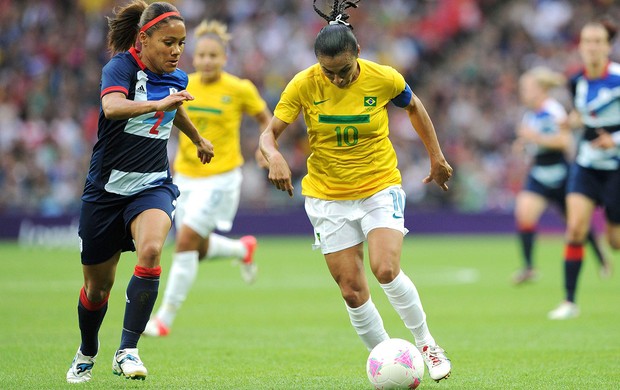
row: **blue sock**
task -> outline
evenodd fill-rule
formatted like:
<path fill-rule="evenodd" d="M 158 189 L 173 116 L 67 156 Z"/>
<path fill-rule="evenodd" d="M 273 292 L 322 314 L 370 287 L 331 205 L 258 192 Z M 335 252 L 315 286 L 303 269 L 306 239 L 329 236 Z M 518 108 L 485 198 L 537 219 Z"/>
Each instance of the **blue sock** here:
<path fill-rule="evenodd" d="M 136 266 L 135 271 L 128 285 L 126 292 L 127 301 L 126 306 L 120 345 L 119 349 L 136 348 L 141 334 L 144 330 L 152 312 L 158 293 L 159 281 L 159 277 L 161 273 L 161 267 L 151 268 Z"/>
<path fill-rule="evenodd" d="M 582 264 L 584 252 L 583 244 L 579 243 L 566 243 L 565 253 L 564 270 L 566 296 L 566 300 L 570 302 L 575 302 L 575 296 L 577 287 L 577 283 Z"/>
<path fill-rule="evenodd" d="M 80 350 L 83 355 L 90 356 L 94 356 L 97 354 L 99 345 L 98 338 L 98 333 L 106 313 L 108 306 L 108 296 L 101 302 L 93 303 L 88 300 L 85 290 L 82 288 L 78 302 L 78 319 L 81 335 L 81 343 Z"/>
<path fill-rule="evenodd" d="M 522 249 L 523 258 L 527 269 L 532 269 L 533 267 L 532 255 L 534 242 L 536 233 L 533 229 L 519 229 L 519 235 L 521 243 Z"/>

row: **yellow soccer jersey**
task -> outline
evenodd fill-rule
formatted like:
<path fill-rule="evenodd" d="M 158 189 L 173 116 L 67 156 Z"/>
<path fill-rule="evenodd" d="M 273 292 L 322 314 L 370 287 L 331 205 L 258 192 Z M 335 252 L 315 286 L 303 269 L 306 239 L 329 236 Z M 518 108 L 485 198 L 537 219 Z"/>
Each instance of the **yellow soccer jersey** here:
<path fill-rule="evenodd" d="M 185 101 L 184 106 L 190 118 L 198 129 L 201 135 L 213 144 L 215 156 L 209 164 L 201 164 L 196 155 L 196 148 L 188 138 L 183 136 L 179 136 L 179 145 L 174 163 L 174 171 L 190 177 L 205 177 L 229 171 L 242 165 L 244 161 L 240 147 L 240 125 L 244 113 L 254 116 L 266 109 L 266 103 L 261 97 L 257 89 L 251 81 L 241 79 L 233 75 L 223 72 L 220 80 L 210 84 L 201 84 L 199 72 L 190 74 L 187 91 L 195 97 L 194 101 Z"/>
<path fill-rule="evenodd" d="M 323 74 L 318 63 L 297 74 L 286 87 L 275 110 L 274 115 L 285 122 L 292 123 L 302 109 L 307 129 L 311 153 L 307 162 L 308 172 L 302 182 L 302 195 L 329 200 L 348 200 L 364 198 L 392 185 L 400 185 L 401 176 L 397 166 L 397 156 L 389 138 L 387 103 L 405 90 L 405 80 L 395 69 L 359 58 L 360 73 L 357 79 L 344 89 L 336 87 Z"/>

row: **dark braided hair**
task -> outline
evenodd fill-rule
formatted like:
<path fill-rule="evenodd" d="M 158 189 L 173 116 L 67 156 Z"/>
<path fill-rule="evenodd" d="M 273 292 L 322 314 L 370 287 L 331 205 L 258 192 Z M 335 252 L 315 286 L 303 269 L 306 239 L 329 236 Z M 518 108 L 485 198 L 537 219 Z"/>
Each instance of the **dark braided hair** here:
<path fill-rule="evenodd" d="M 333 57 L 344 52 L 350 52 L 357 55 L 358 47 L 357 39 L 352 32 L 353 28 L 347 21 L 350 16 L 344 11 L 349 8 L 357 8 L 360 0 L 334 0 L 330 14 L 328 15 L 324 13 L 316 7 L 316 0 L 313 0 L 313 8 L 318 15 L 330 23 L 321 29 L 316 38 L 314 48 L 315 54 L 317 57 L 321 55 L 326 56 Z"/>
<path fill-rule="evenodd" d="M 313 0 L 313 7 L 316 12 L 323 18 L 332 24 L 332 22 L 341 23 L 353 29 L 353 27 L 347 22 L 349 15 L 344 12 L 347 8 L 357 8 L 360 0 L 348 0 L 344 1 L 338 0 L 334 0 L 331 13 L 328 15 L 325 14 L 320 10 L 316 7 L 316 0 Z"/>

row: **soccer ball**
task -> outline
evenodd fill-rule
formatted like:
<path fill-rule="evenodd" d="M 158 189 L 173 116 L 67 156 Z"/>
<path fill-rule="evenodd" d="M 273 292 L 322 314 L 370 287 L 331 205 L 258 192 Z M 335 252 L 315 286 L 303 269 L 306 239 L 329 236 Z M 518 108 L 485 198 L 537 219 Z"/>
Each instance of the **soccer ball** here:
<path fill-rule="evenodd" d="M 372 349 L 367 360 L 366 369 L 368 377 L 371 383 L 375 388 L 380 390 L 397 389 L 416 389 L 421 383 L 424 373 L 424 362 L 420 352 L 413 344 L 408 341 L 396 338 L 383 341 Z"/>

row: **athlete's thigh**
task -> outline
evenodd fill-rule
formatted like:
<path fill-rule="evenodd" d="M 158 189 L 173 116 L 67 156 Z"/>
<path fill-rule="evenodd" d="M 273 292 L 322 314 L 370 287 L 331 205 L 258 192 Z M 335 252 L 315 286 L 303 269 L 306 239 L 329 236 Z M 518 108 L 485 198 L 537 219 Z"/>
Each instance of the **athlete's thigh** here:
<path fill-rule="evenodd" d="M 345 285 L 355 290 L 367 288 L 367 284 L 365 275 L 363 257 L 363 242 L 351 247 L 324 255 L 329 271 L 334 279 L 341 287 Z"/>
<path fill-rule="evenodd" d="M 136 251 L 138 256 L 138 265 L 146 267 L 153 267 L 159 265 L 159 257 L 171 226 L 171 221 L 169 217 L 163 210 L 157 209 L 147 209 L 133 219 L 130 226 L 136 247 Z"/>
<path fill-rule="evenodd" d="M 164 186 L 155 188 L 145 191 L 135 198 L 130 205 L 126 206 L 124 217 L 130 227 L 131 234 L 135 243 L 138 257 L 138 265 L 146 267 L 153 267 L 159 264 L 159 257 L 162 248 L 172 224 L 176 201 L 179 194 L 176 185 Z"/>
<path fill-rule="evenodd" d="M 389 228 L 376 228 L 369 232 L 368 237 L 368 242 L 369 262 L 371 269 L 375 275 L 383 274 L 381 271 L 387 272 L 396 276 L 400 269 L 400 261 L 404 236 L 400 231 Z"/>
<path fill-rule="evenodd" d="M 538 193 L 527 191 L 522 191 L 516 196 L 515 213 L 515 217 L 518 224 L 525 225 L 533 225 L 537 224 L 542 214 L 547 207 L 547 201 L 545 197 Z"/>
<path fill-rule="evenodd" d="M 590 228 L 591 221 L 596 205 L 592 199 L 581 193 L 569 193 L 566 198 L 566 222 L 567 226 L 566 237 L 568 241 L 577 241 L 575 242 L 584 241 Z"/>

